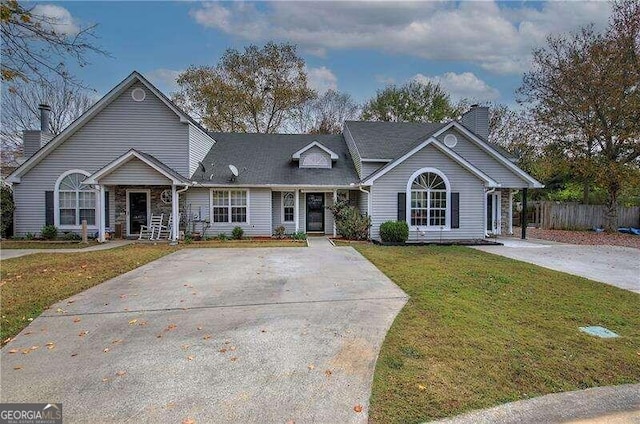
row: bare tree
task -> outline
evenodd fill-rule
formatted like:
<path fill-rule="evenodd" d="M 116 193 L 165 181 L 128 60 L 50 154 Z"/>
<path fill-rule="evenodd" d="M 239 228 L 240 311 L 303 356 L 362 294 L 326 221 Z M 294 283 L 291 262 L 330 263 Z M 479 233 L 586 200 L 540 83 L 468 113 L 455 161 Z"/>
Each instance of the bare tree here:
<path fill-rule="evenodd" d="M 308 101 L 294 113 L 291 120 L 292 124 L 291 126 L 293 131 L 298 132 L 316 134 L 337 134 L 341 132 L 343 124 L 346 120 L 356 119 L 360 113 L 360 109 L 358 105 L 348 93 L 341 93 L 335 90 L 329 90 L 322 95 L 314 99 Z"/>
<path fill-rule="evenodd" d="M 56 135 L 63 131 L 67 126 L 94 104 L 95 100 L 91 93 L 66 79 L 61 78 L 28 83 L 18 80 L 5 84 L 1 93 L 2 103 L 0 133 L 3 163 L 13 161 L 22 154 L 22 131 L 40 128 L 40 114 L 38 104 L 48 104 L 51 108 L 49 124 L 49 132 Z"/>
<path fill-rule="evenodd" d="M 106 55 L 105 51 L 93 44 L 95 25 L 85 27 L 75 26 L 66 30 L 61 29 L 59 19 L 54 17 L 48 16 L 34 6 L 28 8 L 16 0 L 3 0 L 0 5 L 1 40 L 2 44 L 1 51 L 2 55 L 1 76 L 3 82 L 18 80 L 27 81 L 49 81 L 53 75 L 78 85 L 79 83 L 67 70 L 64 62 L 69 59 L 74 61 L 82 67 L 88 64 L 86 57 L 87 53 L 96 53 Z"/>

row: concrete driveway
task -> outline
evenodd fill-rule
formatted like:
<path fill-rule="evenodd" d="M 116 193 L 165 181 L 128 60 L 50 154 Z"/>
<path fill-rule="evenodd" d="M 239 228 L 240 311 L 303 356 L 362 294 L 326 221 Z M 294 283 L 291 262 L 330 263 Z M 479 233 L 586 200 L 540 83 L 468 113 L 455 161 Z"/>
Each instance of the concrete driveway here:
<path fill-rule="evenodd" d="M 511 258 L 594 280 L 622 288 L 633 292 L 640 293 L 640 250 L 631 247 L 579 245 L 563 244 L 539 240 L 522 240 L 513 238 L 504 238 L 499 240 L 505 246 L 479 246 L 473 247 L 479 250 Z"/>
<path fill-rule="evenodd" d="M 65 422 L 179 422 L 190 417 L 198 423 L 289 423 L 366 423 L 373 371 L 380 346 L 390 324 L 406 301 L 406 294 L 352 248 L 258 248 L 254 249 L 185 249 L 92 288 L 52 307 L 1 350 L 1 402 L 62 402 Z M 355 405 L 362 405 L 362 412 L 355 412 Z"/>

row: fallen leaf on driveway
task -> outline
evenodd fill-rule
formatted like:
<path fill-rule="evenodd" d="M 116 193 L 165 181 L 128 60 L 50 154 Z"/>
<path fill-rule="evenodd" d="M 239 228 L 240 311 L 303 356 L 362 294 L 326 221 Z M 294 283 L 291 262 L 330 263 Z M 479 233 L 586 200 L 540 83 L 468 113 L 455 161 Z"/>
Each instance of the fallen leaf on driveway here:
<path fill-rule="evenodd" d="M 81 321 L 81 319 L 79 318 L 74 318 L 73 321 L 75 323 L 77 323 Z"/>
<path fill-rule="evenodd" d="M 203 335 L 203 340 L 207 340 L 211 338 L 211 335 L 205 335 L 204 337 Z"/>
<path fill-rule="evenodd" d="M 108 347 L 103 350 L 104 353 L 108 353 L 110 351 L 110 347 L 109 349 Z"/>
<path fill-rule="evenodd" d="M 14 366 L 14 370 L 20 370 L 24 367 L 21 365 L 16 365 L 18 366 Z"/>
<path fill-rule="evenodd" d="M 192 361 L 195 357 L 192 355 L 188 356 L 187 355 L 187 360 Z"/>
<path fill-rule="evenodd" d="M 131 320 L 129 321 L 129 325 L 135 325 L 133 324 L 137 323 L 138 320 L 136 319 Z"/>
<path fill-rule="evenodd" d="M 231 361 L 235 361 L 239 358 L 235 357 L 231 357 L 230 359 Z"/>
<path fill-rule="evenodd" d="M 102 382 L 107 382 L 110 380 L 108 378 L 104 378 L 103 377 Z"/>
<path fill-rule="evenodd" d="M 88 334 L 88 331 L 85 330 L 85 331 L 80 332 L 79 335 L 81 337 L 86 336 L 84 335 Z"/>
<path fill-rule="evenodd" d="M 181 348 L 181 349 L 185 350 L 189 349 L 190 345 L 188 344 L 184 344 L 186 345 L 182 345 Z"/>
<path fill-rule="evenodd" d="M 34 350 L 36 350 L 40 347 L 36 345 L 33 346 L 29 349 Z"/>
<path fill-rule="evenodd" d="M 310 364 L 309 366 L 308 364 L 308 369 L 311 370 L 315 369 L 315 365 L 314 364 Z"/>
<path fill-rule="evenodd" d="M 224 353 L 228 350 L 224 348 L 223 348 L 219 350 L 220 353 Z"/>
<path fill-rule="evenodd" d="M 198 328 L 197 326 L 197 330 L 202 330 L 203 327 L 199 326 Z"/>
<path fill-rule="evenodd" d="M 359 405 L 354 406 L 353 410 L 357 413 L 358 413 L 362 412 L 363 408 L 362 405 L 358 404 Z"/>
<path fill-rule="evenodd" d="M 69 304 L 71 304 L 75 302 L 75 299 L 72 299 L 66 302 Z"/>
<path fill-rule="evenodd" d="M 165 330 L 165 331 L 169 331 L 173 330 L 177 327 L 176 325 L 172 323 L 173 324 L 169 324 L 168 326 Z"/>
<path fill-rule="evenodd" d="M 66 313 L 66 310 L 64 310 L 61 308 L 57 308 L 56 311 L 58 313 Z"/>
<path fill-rule="evenodd" d="M 182 424 L 194 424 L 197 422 L 193 419 L 191 418 L 187 418 L 182 421 Z"/>
<path fill-rule="evenodd" d="M 332 375 L 332 371 L 330 370 L 326 370 L 325 373 L 326 376 L 328 377 Z"/>
<path fill-rule="evenodd" d="M 51 342 L 50 342 L 46 343 L 47 350 L 48 349 L 54 349 L 55 347 L 55 343 Z"/>
<path fill-rule="evenodd" d="M 232 346 L 228 349 L 231 351 L 235 351 L 236 349 L 236 347 L 234 346 Z"/>
<path fill-rule="evenodd" d="M 14 354 L 18 352 L 18 349 L 12 349 L 7 352 L 10 354 Z"/>
<path fill-rule="evenodd" d="M 110 343 L 115 344 L 120 343 L 124 340 L 120 339 L 115 339 L 117 340 L 114 340 Z"/>
<path fill-rule="evenodd" d="M 78 355 L 77 353 L 73 353 L 72 355 L 71 353 L 71 357 L 74 357 Z"/>
<path fill-rule="evenodd" d="M 29 349 L 24 349 L 23 351 L 22 349 L 22 354 L 28 354 L 32 351 Z"/>
<path fill-rule="evenodd" d="M 123 376 L 128 372 L 124 371 L 117 371 L 116 374 L 118 376 Z"/>

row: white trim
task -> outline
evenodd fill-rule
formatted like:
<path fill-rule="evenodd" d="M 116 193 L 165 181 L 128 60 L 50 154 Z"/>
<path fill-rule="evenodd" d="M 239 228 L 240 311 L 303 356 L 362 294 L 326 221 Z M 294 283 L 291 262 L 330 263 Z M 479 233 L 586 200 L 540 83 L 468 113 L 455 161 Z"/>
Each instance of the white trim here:
<path fill-rule="evenodd" d="M 132 149 L 127 152 L 90 176 L 84 183 L 87 184 L 99 184 L 99 180 L 117 170 L 119 167 L 124 165 L 135 158 L 141 161 L 150 167 L 170 180 L 173 185 L 186 185 L 188 184 L 177 179 L 176 178 L 135 150 Z M 132 184 L 136 182 L 133 180 Z"/>
<path fill-rule="evenodd" d="M 533 186 L 532 188 L 542 188 L 545 186 L 539 182 L 508 159 L 497 151 L 483 140 L 465 127 L 457 121 L 451 121 L 451 122 L 433 134 L 432 135 L 434 138 L 446 131 L 454 127 L 466 136 L 477 143 L 480 147 L 504 165 Z"/>
<path fill-rule="evenodd" d="M 177 241 L 177 233 L 176 229 L 178 229 L 179 225 L 178 219 L 179 211 L 179 202 L 176 185 L 175 184 L 171 186 L 172 198 L 172 205 L 171 203 L 172 209 L 172 225 L 170 237 L 171 241 Z"/>
<path fill-rule="evenodd" d="M 337 230 L 336 226 L 335 217 L 332 217 L 333 225 L 333 237 L 336 237 L 337 235 Z M 337 189 L 334 189 L 333 194 L 333 204 L 334 206 L 337 202 Z M 349 192 L 347 195 L 349 199 Z"/>
<path fill-rule="evenodd" d="M 405 205 L 406 221 L 411 229 L 412 228 L 418 231 L 449 231 L 451 228 L 451 185 L 445 174 L 437 168 L 430 167 L 426 167 L 418 170 L 413 173 L 407 183 Z M 415 179 L 420 175 L 426 173 L 433 173 L 441 177 L 445 183 L 446 197 L 445 220 L 445 226 L 420 226 L 411 224 L 411 187 Z M 429 218 L 429 214 L 427 214 L 427 221 Z"/>
<path fill-rule="evenodd" d="M 245 187 L 212 187 L 209 191 L 209 201 L 210 205 L 209 211 L 210 221 L 211 227 L 230 224 L 231 225 L 241 226 L 250 224 L 250 189 Z M 224 191 L 228 192 L 229 197 L 228 214 L 228 222 L 214 222 L 213 205 L 213 199 L 212 195 L 214 191 Z M 232 222 L 231 199 L 231 191 L 245 191 L 247 204 L 246 205 L 246 222 Z"/>
<path fill-rule="evenodd" d="M 110 212 L 108 211 L 105 212 L 105 189 L 103 185 L 99 185 L 99 197 L 100 201 L 99 203 L 100 215 L 98 235 L 98 239 L 101 243 L 105 241 L 106 221 L 106 214 Z"/>
<path fill-rule="evenodd" d="M 201 187 L 204 188 L 269 188 L 277 189 L 275 191 L 302 189 L 320 191 L 331 191 L 335 188 L 340 189 L 354 189 L 359 183 L 355 183 L 347 185 L 296 185 L 292 186 L 291 184 L 246 184 L 241 186 L 232 184 L 216 184 L 212 183 L 208 184 L 196 183 L 192 182 L 192 187 L 197 188 Z"/>
<path fill-rule="evenodd" d="M 501 234 L 501 191 L 492 191 L 494 192 L 487 193 L 485 197 L 490 198 L 485 201 L 486 206 L 484 216 L 485 226 L 485 230 L 488 234 L 499 235 Z M 488 210 L 489 202 L 491 202 L 492 209 L 491 222 L 491 229 L 486 228 L 487 226 L 487 214 Z"/>
<path fill-rule="evenodd" d="M 317 141 L 314 141 L 301 149 L 292 154 L 292 159 L 300 159 L 301 154 L 314 147 L 317 147 L 321 149 L 331 156 L 331 160 L 336 160 L 340 157 L 338 155 L 326 147 L 321 144 Z"/>
<path fill-rule="evenodd" d="M 300 216 L 299 197 L 299 189 L 295 189 L 295 228 L 296 234 L 299 230 L 299 220 Z"/>
<path fill-rule="evenodd" d="M 285 208 L 284 201 L 284 197 L 286 193 L 290 193 L 293 194 L 294 198 L 294 207 L 293 205 L 294 210 L 294 214 L 295 214 L 295 194 L 293 190 L 289 190 L 291 191 L 282 191 L 281 194 L 281 223 L 286 223 L 290 224 L 295 222 L 295 216 L 294 216 L 294 220 L 290 221 L 286 221 L 285 219 L 285 215 L 284 208 Z"/>
<path fill-rule="evenodd" d="M 431 137 L 424 141 L 395 161 L 387 165 L 375 173 L 362 183 L 365 185 L 372 185 L 374 181 L 385 174 L 390 171 L 410 157 L 430 144 L 437 148 L 459 164 L 460 165 L 484 181 L 486 186 L 495 187 L 499 187 L 499 184 L 483 172 L 477 168 L 453 151 L 445 146 L 433 137 Z"/>
<path fill-rule="evenodd" d="M 150 189 L 126 189 L 126 207 L 125 211 L 126 215 L 126 233 L 127 237 L 134 236 L 140 234 L 134 234 L 130 233 L 130 206 L 129 193 L 146 193 L 147 197 L 147 225 L 149 225 L 150 218 L 151 212 L 151 202 Z"/>
<path fill-rule="evenodd" d="M 180 122 L 184 123 L 188 123 L 196 128 L 203 134 L 214 141 L 210 136 L 196 125 L 193 124 L 185 114 L 178 109 L 154 86 L 149 82 L 138 72 L 134 71 L 120 83 L 113 88 L 104 96 L 83 114 L 64 129 L 64 131 L 52 139 L 27 160 L 7 178 L 7 181 L 13 183 L 19 183 L 22 175 L 31 169 L 59 145 L 72 135 L 111 103 L 137 81 L 145 86 L 180 118 Z"/>
<path fill-rule="evenodd" d="M 377 159 L 365 158 L 360 161 L 364 163 L 371 162 L 384 162 L 388 163 L 393 161 L 393 159 Z"/>
<path fill-rule="evenodd" d="M 508 217 L 509 221 L 508 226 L 508 233 L 509 235 L 513 235 L 513 198 L 514 192 L 513 190 L 509 190 L 509 206 Z"/>
<path fill-rule="evenodd" d="M 92 174 L 84 170 L 78 169 L 73 169 L 65 172 L 59 176 L 55 183 L 54 188 L 54 197 L 53 201 L 54 205 L 54 224 L 58 229 L 65 230 L 80 230 L 82 227 L 82 225 L 61 225 L 60 222 L 59 193 L 59 186 L 62 180 L 67 176 L 71 174 L 77 173 L 82 174 L 88 177 Z M 96 224 L 87 226 L 88 229 L 98 229 L 98 213 L 96 210 Z M 96 193 L 96 208 L 98 208 L 97 202 L 98 203 L 97 199 L 98 193 Z M 79 210 L 78 205 L 76 205 L 76 210 Z M 84 184 L 83 180 L 80 184 Z M 95 192 L 97 190 L 92 190 Z"/>

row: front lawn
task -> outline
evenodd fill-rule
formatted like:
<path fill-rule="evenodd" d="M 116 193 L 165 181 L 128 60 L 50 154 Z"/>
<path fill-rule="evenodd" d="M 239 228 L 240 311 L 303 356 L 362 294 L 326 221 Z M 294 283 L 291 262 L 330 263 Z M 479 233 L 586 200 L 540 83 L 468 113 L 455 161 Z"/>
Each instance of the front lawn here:
<path fill-rule="evenodd" d="M 44 241 L 22 240 L 3 240 L 0 244 L 0 248 L 5 249 L 79 249 L 98 245 L 99 244 L 96 240 L 91 240 L 85 244 L 79 241 Z"/>
<path fill-rule="evenodd" d="M 549 393 L 640 381 L 640 295 L 600 283 L 463 247 L 388 247 L 369 245 L 354 245 L 357 249 L 412 297 L 397 317 L 387 335 L 377 362 L 371 399 L 370 420 L 375 423 L 416 423 Z M 578 326 L 601 325 L 621 335 L 618 339 L 600 339 L 579 332 Z"/>

